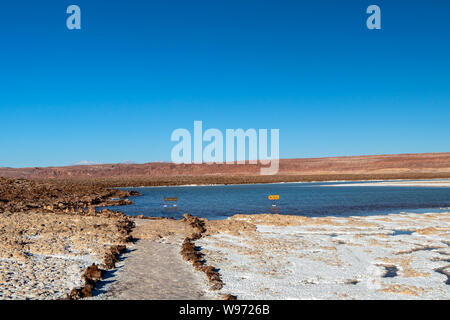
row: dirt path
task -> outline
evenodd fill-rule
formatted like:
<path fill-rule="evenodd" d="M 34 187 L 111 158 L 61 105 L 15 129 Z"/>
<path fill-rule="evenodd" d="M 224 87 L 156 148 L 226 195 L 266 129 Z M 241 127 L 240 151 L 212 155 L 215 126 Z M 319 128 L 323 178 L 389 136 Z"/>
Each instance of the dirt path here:
<path fill-rule="evenodd" d="M 209 286 L 206 278 L 203 273 L 195 271 L 190 264 L 184 261 L 179 253 L 184 233 L 184 228 L 176 225 L 178 221 L 174 223 L 173 228 L 162 228 L 159 221 L 137 221 L 137 227 L 135 233 L 140 240 L 128 247 L 128 252 L 122 256 L 121 261 L 116 264 L 116 269 L 111 271 L 107 274 L 99 287 L 98 293 L 94 299 L 142 299 L 149 300 L 156 299 L 160 300 L 173 299 L 214 299 L 214 297 L 206 291 Z"/>

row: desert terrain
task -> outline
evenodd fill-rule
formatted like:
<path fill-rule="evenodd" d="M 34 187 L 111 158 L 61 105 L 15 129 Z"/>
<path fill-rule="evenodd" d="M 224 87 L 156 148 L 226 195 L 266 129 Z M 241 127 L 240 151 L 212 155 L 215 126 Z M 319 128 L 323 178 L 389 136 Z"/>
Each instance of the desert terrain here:
<path fill-rule="evenodd" d="M 257 166 L 181 165 L 166 164 L 77 166 L 53 168 L 0 169 L 0 207 L 0 299 L 449 299 L 450 233 L 449 209 L 422 214 L 407 212 L 386 216 L 309 218 L 296 216 L 261 215 L 236 215 L 225 220 L 210 221 L 186 214 L 180 220 L 139 216 L 131 218 L 118 211 L 107 210 L 100 207 L 133 204 L 127 197 L 139 195 L 138 191 L 122 191 L 111 187 L 130 186 L 301 181 L 445 178 L 450 177 L 450 153 L 431 154 L 282 160 L 279 176 L 259 177 Z M 448 186 L 448 181 L 411 181 L 367 182 L 368 185 L 415 186 Z"/>
<path fill-rule="evenodd" d="M 232 184 L 282 182 L 309 181 L 409 179 L 421 179 L 450 178 L 450 153 L 431 153 L 427 154 L 411 154 L 360 156 L 298 159 L 281 159 L 279 171 L 275 176 L 260 176 L 260 165 L 247 164 L 243 165 L 205 164 L 184 164 L 162 163 L 81 165 L 61 167 L 5 168 L 0 168 L 0 177 L 23 178 L 44 181 L 48 180 L 75 181 L 79 184 L 87 184 L 102 185 L 106 187 L 174 185 L 197 184 Z"/>

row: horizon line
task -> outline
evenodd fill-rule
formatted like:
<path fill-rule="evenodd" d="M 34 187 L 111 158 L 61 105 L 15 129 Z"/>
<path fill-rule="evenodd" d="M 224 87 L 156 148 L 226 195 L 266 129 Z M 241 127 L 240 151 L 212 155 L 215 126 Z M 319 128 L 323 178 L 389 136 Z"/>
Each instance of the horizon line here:
<path fill-rule="evenodd" d="M 226 162 L 220 163 L 212 163 L 208 162 L 200 163 L 178 163 L 178 164 L 168 161 L 153 161 L 140 163 L 138 162 L 131 162 L 127 163 L 130 160 L 125 161 L 112 163 L 91 163 L 83 164 L 79 163 L 66 165 L 42 166 L 10 167 L 12 166 L 0 166 L 1 169 L 27 169 L 50 168 L 56 168 L 75 167 L 82 166 L 86 167 L 95 166 L 122 165 L 126 166 L 133 165 L 165 164 L 184 165 L 200 166 L 203 165 L 210 165 L 214 164 L 218 165 L 222 165 L 231 164 Z M 343 156 L 308 157 L 290 158 L 279 158 L 278 161 L 295 160 L 306 160 L 325 159 L 340 158 L 363 157 L 386 156 L 419 155 L 427 155 L 446 154 L 450 154 L 450 150 L 445 152 L 437 152 L 415 153 L 383 154 L 385 153 L 377 154 L 349 155 Z M 245 159 L 246 163 L 247 162 L 252 160 Z M 236 165 L 238 163 L 232 163 L 232 165 Z M 249 163 L 239 165 L 249 165 Z M 269 160 L 277 160 L 275 159 L 266 159 Z M 255 166 L 256 164 L 250 164 Z M 259 161 L 260 159 L 255 160 Z"/>

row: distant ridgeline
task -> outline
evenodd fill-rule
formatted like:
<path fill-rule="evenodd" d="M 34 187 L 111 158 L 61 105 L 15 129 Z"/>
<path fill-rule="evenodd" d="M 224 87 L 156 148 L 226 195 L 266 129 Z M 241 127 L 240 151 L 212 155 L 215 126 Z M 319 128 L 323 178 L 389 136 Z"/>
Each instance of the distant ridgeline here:
<path fill-rule="evenodd" d="M 170 163 L 122 164 L 80 165 L 63 167 L 27 168 L 0 168 L 0 176 L 7 177 L 39 179 L 69 179 L 110 181 L 105 183 L 114 186 L 164 185 L 214 183 L 240 183 L 292 181 L 356 180 L 379 179 L 409 179 L 432 178 L 450 178 L 450 153 L 430 153 L 426 154 L 410 154 L 338 157 L 299 159 L 281 159 L 278 175 L 272 176 L 260 176 L 260 164 L 236 164 L 232 165 L 220 164 L 176 164 Z"/>

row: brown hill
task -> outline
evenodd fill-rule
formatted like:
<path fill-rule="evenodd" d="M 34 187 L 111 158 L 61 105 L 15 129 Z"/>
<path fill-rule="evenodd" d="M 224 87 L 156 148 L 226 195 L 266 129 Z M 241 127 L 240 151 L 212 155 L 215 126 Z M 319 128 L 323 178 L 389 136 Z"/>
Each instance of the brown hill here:
<path fill-rule="evenodd" d="M 450 153 L 429 153 L 427 154 L 408 154 L 340 157 L 293 159 L 281 159 L 279 173 L 274 176 L 260 176 L 260 165 L 255 165 L 193 164 L 154 163 L 138 164 L 121 164 L 79 165 L 62 167 L 6 168 L 0 168 L 0 176 L 6 177 L 36 179 L 42 180 L 51 179 L 64 180 L 68 179 L 106 181 L 108 185 L 165 185 L 195 183 L 241 183 L 287 181 L 335 180 L 382 179 L 450 178 Z"/>

